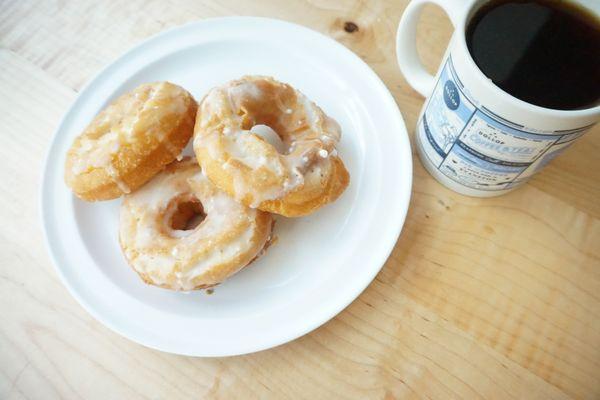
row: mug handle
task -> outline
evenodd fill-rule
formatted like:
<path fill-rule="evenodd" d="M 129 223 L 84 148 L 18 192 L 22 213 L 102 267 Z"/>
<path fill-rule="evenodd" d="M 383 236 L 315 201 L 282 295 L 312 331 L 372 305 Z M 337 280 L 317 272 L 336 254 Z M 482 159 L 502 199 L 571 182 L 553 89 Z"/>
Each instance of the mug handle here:
<path fill-rule="evenodd" d="M 425 97 L 429 96 L 433 90 L 435 83 L 435 77 L 427 72 L 420 60 L 417 52 L 416 41 L 417 23 L 424 6 L 429 3 L 438 5 L 446 12 L 455 28 L 459 16 L 463 9 L 465 4 L 465 0 L 412 0 L 405 10 L 401 18 L 397 32 L 396 43 L 396 49 L 397 61 L 402 72 L 410 85 L 418 92 Z"/>

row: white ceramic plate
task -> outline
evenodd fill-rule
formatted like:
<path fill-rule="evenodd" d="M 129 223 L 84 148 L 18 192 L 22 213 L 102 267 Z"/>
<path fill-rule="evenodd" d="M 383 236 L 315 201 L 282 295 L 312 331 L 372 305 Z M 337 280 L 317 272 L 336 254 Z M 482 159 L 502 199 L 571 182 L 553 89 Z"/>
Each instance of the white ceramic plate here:
<path fill-rule="evenodd" d="M 41 194 L 42 217 L 48 246 L 59 275 L 74 297 L 96 318 L 115 331 L 141 344 L 167 352 L 198 356 L 221 356 L 248 353 L 279 345 L 311 331 L 337 314 L 359 295 L 377 274 L 394 246 L 403 224 L 409 203 L 412 169 L 410 145 L 401 115 L 391 95 L 375 73 L 356 55 L 330 38 L 298 25 L 263 18 L 232 17 L 201 21 L 164 32 L 138 45 L 107 67 L 83 89 L 57 129 L 46 161 Z M 199 100 L 211 87 L 246 74 L 270 75 L 298 88 L 341 124 L 343 134 L 338 150 L 351 174 L 351 183 L 340 199 L 310 216 L 297 219 L 277 218 L 275 233 L 279 240 L 263 257 L 215 289 L 212 295 L 199 291 L 187 294 L 146 286 L 125 262 L 118 244 L 118 219 L 120 200 L 96 203 L 81 202 L 73 196 L 63 182 L 63 165 L 66 152 L 72 141 L 99 111 L 118 95 L 144 82 L 167 80 L 185 87 Z"/>

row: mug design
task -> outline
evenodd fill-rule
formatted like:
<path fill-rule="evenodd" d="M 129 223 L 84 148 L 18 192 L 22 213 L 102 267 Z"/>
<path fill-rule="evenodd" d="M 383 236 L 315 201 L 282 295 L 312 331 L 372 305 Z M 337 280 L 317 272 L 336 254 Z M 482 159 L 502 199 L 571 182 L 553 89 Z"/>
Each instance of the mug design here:
<path fill-rule="evenodd" d="M 564 131 L 536 131 L 502 118 L 475 101 L 464 87 L 454 69 L 451 56 L 449 56 L 439 76 L 434 89 L 417 125 L 417 143 L 421 147 L 421 151 L 440 172 L 456 182 L 473 189 L 488 191 L 496 191 L 510 189 L 525 181 L 581 136 L 590 126 Z"/>

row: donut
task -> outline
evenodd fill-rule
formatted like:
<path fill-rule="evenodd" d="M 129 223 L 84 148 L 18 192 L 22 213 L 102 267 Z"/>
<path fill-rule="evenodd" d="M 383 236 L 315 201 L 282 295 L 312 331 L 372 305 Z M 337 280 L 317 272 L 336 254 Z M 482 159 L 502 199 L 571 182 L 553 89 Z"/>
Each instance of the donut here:
<path fill-rule="evenodd" d="M 192 136 L 197 104 L 191 95 L 180 87 L 168 82 L 159 82 L 141 85 L 118 98 L 96 116 L 80 135 L 76 138 L 67 153 L 65 165 L 65 182 L 80 199 L 92 201 L 113 199 L 134 191 L 154 176 L 165 166 L 177 158 Z"/>
<path fill-rule="evenodd" d="M 254 260 L 263 250 L 269 241 L 273 220 L 269 213 L 247 207 L 237 202 L 215 186 L 203 175 L 197 161 L 186 159 L 172 163 L 139 190 L 125 196 L 120 210 L 119 239 L 123 253 L 128 263 L 146 283 L 170 289 L 186 291 L 214 286 L 234 274 Z"/>
<path fill-rule="evenodd" d="M 291 86 L 268 77 L 256 76 L 247 76 L 213 89 L 204 97 L 199 106 L 195 124 L 193 144 L 196 155 L 206 175 L 214 184 L 245 205 L 289 217 L 294 217 L 306 215 L 337 199 L 349 184 L 349 174 L 337 153 L 336 146 L 340 139 L 341 130 L 336 121 L 326 115 L 317 105 Z"/>

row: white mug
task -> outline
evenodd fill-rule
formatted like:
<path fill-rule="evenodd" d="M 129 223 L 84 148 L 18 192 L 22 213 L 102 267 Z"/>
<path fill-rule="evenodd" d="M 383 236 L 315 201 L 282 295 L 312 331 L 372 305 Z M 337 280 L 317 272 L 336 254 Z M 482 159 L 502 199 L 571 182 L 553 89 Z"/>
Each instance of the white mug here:
<path fill-rule="evenodd" d="M 508 192 L 523 183 L 583 134 L 600 119 L 600 105 L 580 110 L 554 110 L 530 104 L 508 94 L 491 82 L 476 65 L 467 48 L 465 33 L 469 20 L 485 0 L 413 0 L 405 10 L 400 22 L 397 34 L 397 57 L 400 68 L 410 85 L 427 99 L 420 114 L 415 135 L 419 156 L 426 169 L 439 181 L 451 189 L 463 194 L 482 197 L 496 196 Z M 421 64 L 416 49 L 416 31 L 419 14 L 427 3 L 437 4 L 446 11 L 455 29 L 436 76 L 430 75 Z M 600 14 L 600 0 L 579 0 L 578 2 L 596 14 Z"/>

